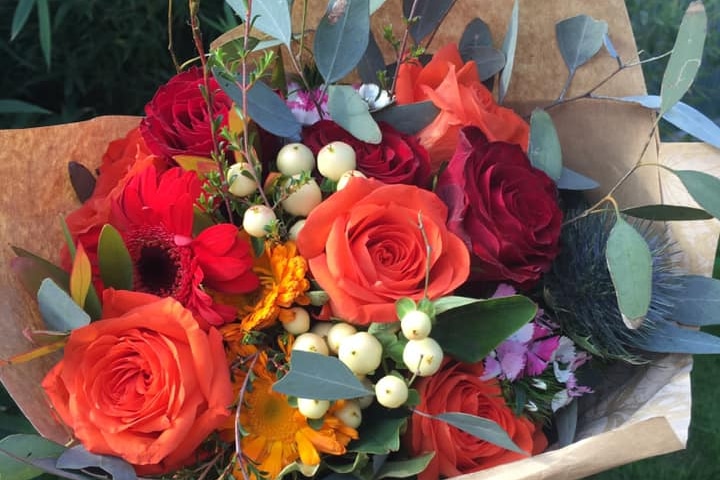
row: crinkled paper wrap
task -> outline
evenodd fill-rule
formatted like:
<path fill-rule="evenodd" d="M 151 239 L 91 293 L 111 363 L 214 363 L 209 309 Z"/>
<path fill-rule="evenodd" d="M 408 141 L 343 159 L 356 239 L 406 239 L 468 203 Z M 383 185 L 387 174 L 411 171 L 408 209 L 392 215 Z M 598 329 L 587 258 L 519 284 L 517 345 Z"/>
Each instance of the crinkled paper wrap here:
<path fill-rule="evenodd" d="M 4 246 L 0 255 L 0 324 L 4 332 L 0 337 L 0 358 L 6 358 L 32 348 L 21 332 L 25 327 L 41 325 L 35 301 L 24 291 L 7 266 L 13 254 L 8 245 L 20 246 L 57 262 L 62 238 L 58 217 L 77 205 L 67 177 L 67 161 L 76 160 L 91 168 L 96 167 L 108 142 L 123 135 L 138 123 L 138 117 L 102 117 L 86 122 L 54 127 L 0 132 L 0 177 L 4 182 L 0 195 L 0 231 Z M 691 358 L 685 355 L 666 355 L 646 367 L 623 368 L 607 382 L 608 386 L 582 403 L 577 443 L 518 462 L 458 478 L 469 479 L 576 479 L 619 465 L 684 448 L 691 412 L 690 382 Z M 508 103 L 523 114 L 553 101 L 562 89 L 567 73 L 555 41 L 555 23 L 562 19 L 583 13 L 608 22 L 610 35 L 617 51 L 626 62 L 636 59 L 636 47 L 623 1 L 521 0 L 519 38 Z M 565 165 L 600 181 L 604 187 L 592 193 L 598 199 L 637 159 L 652 127 L 652 115 L 641 107 L 604 101 L 582 100 L 550 110 L 562 141 Z M 68 433 L 56 420 L 38 383 L 59 355 L 54 355 L 29 364 L 0 368 L 1 380 L 42 435 L 62 443 L 68 439 Z M 512 0 L 458 0 L 434 42 L 434 47 L 456 39 L 471 19 L 479 16 L 489 24 L 497 44 L 502 40 L 512 7 Z M 665 202 L 684 205 L 694 205 L 675 178 L 647 167 L 636 174 L 617 193 L 624 206 Z M 717 220 L 670 224 L 670 231 L 684 252 L 684 265 L 689 272 L 709 275 L 719 228 Z M 645 157 L 649 161 L 657 160 L 669 166 L 703 170 L 716 175 L 720 174 L 720 152 L 702 144 L 662 144 L 654 140 Z M 567 97 L 585 92 L 616 68 L 616 62 L 603 52 L 579 70 Z M 640 68 L 625 69 L 597 93 L 613 96 L 645 94 L 645 86 Z M 399 35 L 399 0 L 389 0 L 375 15 L 374 31 L 393 22 Z M 326 4 L 326 0 L 311 0 L 309 25 L 315 25 Z"/>

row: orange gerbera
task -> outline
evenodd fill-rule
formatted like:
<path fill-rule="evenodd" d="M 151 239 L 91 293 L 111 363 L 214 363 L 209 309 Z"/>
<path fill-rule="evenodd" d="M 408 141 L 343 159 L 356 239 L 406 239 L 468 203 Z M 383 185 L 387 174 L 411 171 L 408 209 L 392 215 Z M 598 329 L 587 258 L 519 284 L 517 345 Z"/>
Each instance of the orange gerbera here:
<path fill-rule="evenodd" d="M 312 428 L 305 417 L 289 404 L 286 396 L 271 390 L 275 379 L 267 369 L 267 355 L 261 354 L 254 369 L 255 378 L 244 396 L 242 409 L 240 413 L 240 423 L 245 434 L 241 441 L 242 454 L 245 461 L 250 462 L 269 479 L 275 479 L 280 471 L 288 465 L 298 460 L 309 467 L 320 464 L 320 453 L 343 455 L 346 451 L 346 446 L 350 440 L 358 438 L 357 430 L 349 427 L 333 414 L 343 406 L 344 401 L 337 401 L 325 415 L 322 426 L 317 429 Z M 238 479 L 244 478 L 242 470 L 244 465 L 239 464 L 235 467 L 234 476 Z M 251 472 L 245 467 L 246 474 Z M 250 473 L 250 478 L 256 477 Z"/>

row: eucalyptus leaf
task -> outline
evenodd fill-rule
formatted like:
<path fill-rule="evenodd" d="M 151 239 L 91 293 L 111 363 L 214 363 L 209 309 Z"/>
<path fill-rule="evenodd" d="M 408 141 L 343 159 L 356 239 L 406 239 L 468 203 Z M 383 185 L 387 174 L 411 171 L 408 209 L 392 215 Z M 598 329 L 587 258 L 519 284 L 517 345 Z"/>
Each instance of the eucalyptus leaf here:
<path fill-rule="evenodd" d="M 52 280 L 50 278 L 43 280 L 37 294 L 38 305 L 42 316 L 49 330 L 65 332 L 90 324 L 90 316 L 73 301 L 71 297 Z"/>
<path fill-rule="evenodd" d="M 77 162 L 72 161 L 68 163 L 68 171 L 71 183 L 72 186 L 80 202 L 85 203 L 92 195 L 96 184 L 96 180 L 94 176 L 87 167 Z"/>
<path fill-rule="evenodd" d="M 720 179 L 706 173 L 692 170 L 672 170 L 679 178 L 695 201 L 707 212 L 716 218 L 720 218 Z"/>
<path fill-rule="evenodd" d="M 368 104 L 351 85 L 331 85 L 328 90 L 328 111 L 333 120 L 356 138 L 367 143 L 378 144 L 381 142 L 382 138 L 381 132 L 378 125 L 369 112 Z"/>
<path fill-rule="evenodd" d="M 433 328 L 432 335 L 445 352 L 461 361 L 472 363 L 482 360 L 494 349 L 508 337 L 534 318 L 537 312 L 537 305 L 529 299 L 520 295 L 515 295 L 507 297 L 496 298 L 469 303 L 437 314 L 437 322 Z"/>
<path fill-rule="evenodd" d="M 505 56 L 503 52 L 492 47 L 484 46 L 476 46 L 472 47 L 467 47 L 463 54 L 467 56 L 467 61 L 474 61 L 481 81 L 484 81 L 493 77 L 505 67 Z"/>
<path fill-rule="evenodd" d="M 43 473 L 41 469 L 31 465 L 33 461 L 40 458 L 56 457 L 61 454 L 64 449 L 62 446 L 43 438 L 38 435 L 24 434 L 15 434 L 0 439 L 0 479 L 24 480 L 28 480 L 36 477 Z"/>
<path fill-rule="evenodd" d="M 514 452 L 526 455 L 529 454 L 517 446 L 508 435 L 506 431 L 496 423 L 488 419 L 468 414 L 457 412 L 449 412 L 432 416 L 433 418 L 449 424 L 479 439 L 493 444 Z"/>
<path fill-rule="evenodd" d="M 677 299 L 672 307 L 672 319 L 681 324 L 695 326 L 720 325 L 720 280 L 708 277 L 692 275 L 683 276 L 683 283 L 682 290 L 676 294 Z"/>
<path fill-rule="evenodd" d="M 610 275 L 614 286 L 620 312 L 623 320 L 628 328 L 635 329 L 642 325 L 650 304 L 652 284 L 652 257 L 648 246 L 643 236 L 622 218 L 618 217 L 608 237 L 606 248 L 606 259 Z"/>
<path fill-rule="evenodd" d="M 434 456 L 436 452 L 430 452 L 407 460 L 391 461 L 386 461 L 375 474 L 372 480 L 380 480 L 384 478 L 408 478 L 418 474 L 425 470 Z"/>
<path fill-rule="evenodd" d="M 386 0 L 370 0 L 369 5 L 369 10 L 370 16 L 384 4 Z"/>
<path fill-rule="evenodd" d="M 400 431 L 406 422 L 406 417 L 398 418 L 390 417 L 385 419 L 377 418 L 373 420 L 365 418 L 358 432 L 359 438 L 353 441 L 348 444 L 347 450 L 353 452 L 359 452 L 371 454 L 384 454 L 400 450 Z"/>
<path fill-rule="evenodd" d="M 294 351 L 291 359 L 289 372 L 273 385 L 273 390 L 286 395 L 302 398 L 310 398 L 320 400 L 335 400 L 361 397 L 371 394 L 357 378 L 348 367 L 335 357 L 301 351 Z"/>
<path fill-rule="evenodd" d="M 91 467 L 99 468 L 111 475 L 113 480 L 137 480 L 137 476 L 133 467 L 128 463 L 120 458 L 106 455 L 101 455 L 88 452 L 83 445 L 78 445 L 64 451 L 57 460 L 56 466 L 61 469 L 65 469 L 80 470 Z"/>
<path fill-rule="evenodd" d="M 623 209 L 621 213 L 631 216 L 648 220 L 657 221 L 680 221 L 707 220 L 714 217 L 701 209 L 691 207 L 661 204 L 655 205 L 648 205 Z"/>
<path fill-rule="evenodd" d="M 572 400 L 568 405 L 555 412 L 554 417 L 554 422 L 558 435 L 558 446 L 563 447 L 569 445 L 574 442 L 577 427 L 578 413 L 578 400 Z"/>
<path fill-rule="evenodd" d="M 720 354 L 720 338 L 710 334 L 693 329 L 682 327 L 667 321 L 662 320 L 655 323 L 635 337 L 633 341 L 634 346 L 647 351 L 658 353 L 708 354 Z"/>
<path fill-rule="evenodd" d="M 133 286 L 133 264 L 132 260 L 121 235 L 112 225 L 106 224 L 101 231 L 98 242 L 98 260 L 101 278 L 105 286 L 114 288 L 120 290 L 132 290 Z"/>
<path fill-rule="evenodd" d="M 619 61 L 620 61 L 620 58 L 608 33 L 603 34 L 603 43 L 610 56 L 615 59 Z"/>
<path fill-rule="evenodd" d="M 36 1 L 34 0 L 18 0 L 14 11 L 11 26 L 10 42 L 14 40 L 23 28 L 27 21 L 31 12 L 35 5 Z"/>
<path fill-rule="evenodd" d="M 464 63 L 471 59 L 470 54 L 473 48 L 481 46 L 488 47 L 492 47 L 493 45 L 491 32 L 487 24 L 481 18 L 475 18 L 468 23 L 463 33 L 459 42 L 459 50 Z"/>
<path fill-rule="evenodd" d="M 385 122 L 389 124 L 399 131 L 409 135 L 413 135 L 417 133 L 434 120 L 440 111 L 431 101 L 423 101 L 423 102 L 401 105 L 394 105 L 376 112 L 372 114 L 377 122 Z"/>
<path fill-rule="evenodd" d="M 403 0 L 403 16 L 411 21 L 409 30 L 412 37 L 418 44 L 435 30 L 440 24 L 455 2 L 455 0 Z M 413 3 L 417 3 L 413 14 L 413 18 L 417 18 L 416 22 L 411 20 L 410 16 Z"/>
<path fill-rule="evenodd" d="M 19 114 L 23 113 L 36 114 L 50 114 L 52 112 L 42 107 L 19 100 L 11 99 L 0 99 L 0 114 Z"/>
<path fill-rule="evenodd" d="M 595 55 L 604 44 L 604 38 L 608 31 L 608 24 L 604 21 L 598 21 L 587 15 L 580 15 L 560 21 L 556 25 L 556 35 L 559 49 L 565 63 L 572 77 L 578 68 L 583 65 Z"/>
<path fill-rule="evenodd" d="M 561 147 L 557 132 L 552 119 L 546 111 L 539 109 L 535 109 L 531 115 L 530 128 L 530 138 L 528 152 L 528 156 L 533 166 L 543 171 L 552 179 L 557 182 L 562 175 L 563 168 Z"/>
<path fill-rule="evenodd" d="M 498 95 L 498 103 L 502 104 L 508 91 L 512 73 L 516 48 L 519 25 L 519 5 L 518 0 L 515 0 L 511 16 L 503 43 L 502 50 L 505 56 L 506 62 L 505 66 L 500 76 Z"/>
<path fill-rule="evenodd" d="M 331 0 L 328 11 L 322 18 L 317 28 L 314 39 L 314 48 L 315 60 L 318 70 L 328 84 L 333 83 L 343 78 L 357 66 L 366 51 L 369 39 L 370 30 L 369 13 L 369 0 L 353 0 L 349 2 L 342 0 Z"/>
<path fill-rule="evenodd" d="M 678 102 L 664 114 L 662 118 L 681 130 L 714 147 L 720 149 L 720 126 L 696 109 L 682 102 Z"/>
<path fill-rule="evenodd" d="M 369 83 L 378 84 L 378 73 L 386 70 L 384 58 L 382 53 L 371 31 L 368 38 L 368 44 L 366 50 L 357 66 L 358 73 L 363 83 Z"/>
<path fill-rule="evenodd" d="M 566 167 L 563 167 L 560 178 L 557 180 L 556 184 L 559 189 L 581 191 L 592 190 L 597 188 L 601 185 L 594 180 Z"/>
<path fill-rule="evenodd" d="M 707 29 L 707 17 L 703 3 L 699 1 L 692 1 L 688 7 L 685 13 L 678 32 L 672 52 L 664 73 L 661 85 L 661 103 L 660 110 L 661 116 L 682 98 L 691 86 L 700 67 Z"/>
<path fill-rule="evenodd" d="M 253 27 L 281 41 L 289 48 L 292 38 L 292 25 L 289 5 L 287 0 L 253 0 L 251 14 L 253 18 Z M 226 2 L 244 21 L 247 15 L 246 0 L 226 0 Z"/>

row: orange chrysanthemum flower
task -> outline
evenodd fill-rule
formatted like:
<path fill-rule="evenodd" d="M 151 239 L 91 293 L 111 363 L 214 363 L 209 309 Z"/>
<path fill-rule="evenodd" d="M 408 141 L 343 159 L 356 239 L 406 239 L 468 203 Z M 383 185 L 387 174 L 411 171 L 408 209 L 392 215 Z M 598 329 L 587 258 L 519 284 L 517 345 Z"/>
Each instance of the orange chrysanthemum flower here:
<path fill-rule="evenodd" d="M 333 414 L 343 407 L 344 401 L 336 401 L 325 415 L 322 426 L 317 429 L 312 428 L 305 417 L 289 404 L 286 396 L 271 390 L 275 380 L 267 368 L 267 358 L 265 354 L 261 354 L 254 368 L 255 378 L 250 389 L 245 393 L 240 414 L 240 423 L 245 434 L 241 441 L 242 454 L 245 461 L 251 462 L 266 478 L 275 479 L 282 469 L 297 460 L 310 467 L 320 464 L 320 453 L 343 455 L 351 439 L 357 439 L 358 435 L 356 430 L 346 425 Z M 238 479 L 244 478 L 242 469 L 247 466 L 239 464 L 235 467 L 234 476 Z M 255 478 L 247 468 L 244 472 Z"/>

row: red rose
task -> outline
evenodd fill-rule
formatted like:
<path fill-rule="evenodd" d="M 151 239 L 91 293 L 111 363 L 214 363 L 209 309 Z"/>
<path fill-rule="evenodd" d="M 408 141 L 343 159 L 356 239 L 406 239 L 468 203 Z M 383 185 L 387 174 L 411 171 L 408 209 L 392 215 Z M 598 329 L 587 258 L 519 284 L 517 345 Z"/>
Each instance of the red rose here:
<path fill-rule="evenodd" d="M 388 124 L 383 122 L 378 123 L 383 137 L 381 143 L 376 145 L 360 141 L 331 120 L 322 120 L 303 130 L 303 141 L 316 155 L 322 147 L 334 141 L 342 141 L 352 146 L 357 154 L 357 169 L 369 177 L 374 178 L 388 184 L 410 184 L 424 187 L 428 185 L 430 177 L 430 160 L 427 152 L 414 137 L 401 133 Z"/>
<path fill-rule="evenodd" d="M 450 412 L 458 412 L 486 418 L 497 423 L 521 449 L 531 454 L 539 453 L 547 447 L 547 442 L 541 430 L 525 417 L 517 417 L 505 402 L 497 379 L 482 382 L 483 368 L 481 363 L 467 364 L 446 361 L 445 365 L 435 375 L 420 379 L 416 385 L 421 401 L 416 408 L 421 412 L 433 415 Z M 426 469 L 418 475 L 418 480 L 435 480 L 441 477 L 452 477 L 477 471 L 524 458 L 524 456 L 479 439 L 444 422 L 413 413 L 404 439 L 412 456 L 435 451 L 435 455 Z"/>
<path fill-rule="evenodd" d="M 447 168 L 440 176 L 436 191 L 438 195 L 449 207 L 448 227 L 462 238 L 474 256 L 471 278 L 479 281 L 511 283 L 523 289 L 531 287 L 549 267 L 559 252 L 559 238 L 563 216 L 558 206 L 556 185 L 545 173 L 533 167 L 519 145 L 502 142 L 489 142 L 480 130 L 470 126 L 461 131 L 457 148 Z"/>
<path fill-rule="evenodd" d="M 169 159 L 176 155 L 191 155 L 209 157 L 213 149 L 213 139 L 207 105 L 199 89 L 204 84 L 202 70 L 195 68 L 179 74 L 174 77 L 166 84 L 159 88 L 152 100 L 145 107 L 146 117 L 141 121 L 140 130 L 147 145 L 154 154 Z M 209 84 L 213 100 L 213 116 L 223 115 L 223 124 L 227 124 L 228 114 L 232 101 L 219 87 L 216 81 L 211 77 Z"/>
<path fill-rule="evenodd" d="M 345 188 L 329 197 L 311 212 L 298 236 L 297 245 L 302 256 L 307 259 L 312 274 L 320 286 L 330 297 L 329 305 L 335 315 L 357 325 L 366 325 L 372 322 L 391 322 L 397 320 L 395 302 L 404 296 L 420 301 L 424 293 L 426 265 L 426 245 L 418 225 L 418 214 L 422 212 L 422 220 L 431 250 L 429 265 L 428 297 L 433 300 L 450 293 L 467 279 L 469 268 L 469 255 L 461 240 L 446 229 L 447 209 L 433 192 L 407 185 L 387 185 L 377 180 L 354 177 Z"/>

